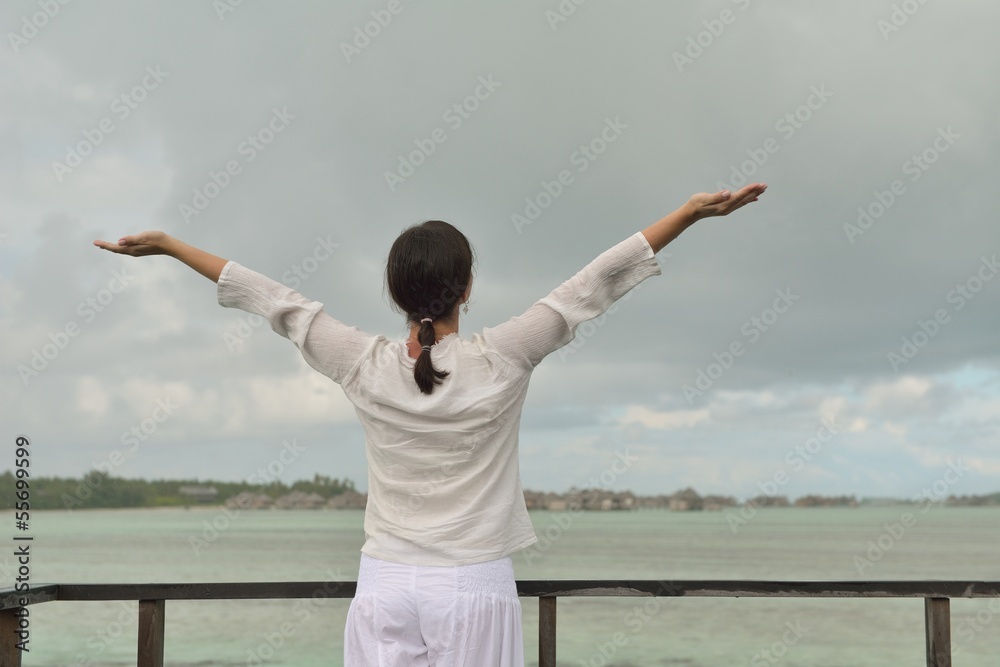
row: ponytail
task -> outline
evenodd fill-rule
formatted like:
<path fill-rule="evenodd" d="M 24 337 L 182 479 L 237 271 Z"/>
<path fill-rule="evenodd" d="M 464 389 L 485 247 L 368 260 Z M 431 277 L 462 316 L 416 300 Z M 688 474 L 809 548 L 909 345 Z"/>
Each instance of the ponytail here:
<path fill-rule="evenodd" d="M 427 394 L 432 394 L 434 385 L 442 383 L 443 378 L 448 376 L 450 372 L 435 369 L 431 357 L 431 347 L 435 341 L 435 331 L 429 318 L 425 318 L 419 325 L 418 336 L 418 341 L 422 347 L 421 351 L 415 363 L 414 370 L 414 378 L 421 392 Z"/>

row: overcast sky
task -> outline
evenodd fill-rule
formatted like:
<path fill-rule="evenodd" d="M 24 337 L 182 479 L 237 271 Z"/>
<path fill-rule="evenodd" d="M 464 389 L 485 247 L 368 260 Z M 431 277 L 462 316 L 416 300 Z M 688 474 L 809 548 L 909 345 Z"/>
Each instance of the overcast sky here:
<path fill-rule="evenodd" d="M 217 303 L 214 285 L 170 258 L 135 259 L 100 251 L 90 243 L 154 228 L 269 275 L 324 303 L 330 315 L 371 332 L 403 338 L 406 329 L 383 293 L 382 272 L 389 245 L 405 226 L 430 218 L 449 220 L 470 236 L 479 260 L 463 337 L 518 314 L 606 249 L 673 210 L 692 194 L 759 180 L 770 186 L 760 201 L 727 218 L 701 221 L 660 254 L 663 273 L 644 282 L 601 321 L 585 326 L 572 346 L 547 358 L 534 372 L 520 432 L 524 488 L 557 491 L 592 485 L 655 495 L 684 487 L 747 498 L 760 492 L 915 496 L 927 488 L 958 494 L 1000 491 L 1000 265 L 995 191 L 1000 169 L 1000 53 L 994 37 L 1000 9 L 994 2 L 930 3 L 850 0 L 833 3 L 733 0 L 675 3 L 647 1 L 376 2 L 49 2 L 8 0 L 0 8 L 5 37 L 0 52 L 0 350 L 5 376 L 0 393 L 4 441 L 31 436 L 33 475 L 79 476 L 98 465 L 126 477 L 240 480 L 270 466 L 285 482 L 325 473 L 367 486 L 362 432 L 340 388 L 308 367 L 290 342 Z"/>

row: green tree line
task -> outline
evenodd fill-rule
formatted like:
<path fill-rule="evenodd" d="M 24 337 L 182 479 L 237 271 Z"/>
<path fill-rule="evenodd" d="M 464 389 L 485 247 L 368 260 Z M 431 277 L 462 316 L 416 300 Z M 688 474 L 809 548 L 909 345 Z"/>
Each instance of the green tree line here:
<path fill-rule="evenodd" d="M 195 500 L 178 492 L 182 486 L 212 486 L 219 492 L 212 504 L 221 504 L 228 498 L 244 491 L 263 493 L 275 498 L 293 491 L 318 494 L 326 498 L 351 490 L 356 490 L 353 481 L 347 478 L 339 479 L 316 474 L 312 480 L 301 480 L 288 484 L 277 481 L 264 485 L 246 482 L 231 482 L 192 479 L 174 480 L 151 480 L 114 477 L 94 469 L 81 478 L 33 477 L 29 479 L 30 509 L 124 508 L 131 507 L 183 506 L 198 504 Z M 0 507 L 14 509 L 16 498 L 15 477 L 10 470 L 0 473 Z"/>

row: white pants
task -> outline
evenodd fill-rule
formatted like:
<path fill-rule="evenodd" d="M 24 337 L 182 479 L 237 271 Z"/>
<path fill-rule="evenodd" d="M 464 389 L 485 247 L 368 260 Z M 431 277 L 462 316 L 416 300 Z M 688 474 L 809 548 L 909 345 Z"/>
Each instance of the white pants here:
<path fill-rule="evenodd" d="M 350 605 L 345 630 L 344 667 L 524 667 L 520 601 L 517 595 L 511 558 L 507 557 L 483 563 L 451 567 L 416 566 L 391 563 L 362 554 L 356 594 Z"/>

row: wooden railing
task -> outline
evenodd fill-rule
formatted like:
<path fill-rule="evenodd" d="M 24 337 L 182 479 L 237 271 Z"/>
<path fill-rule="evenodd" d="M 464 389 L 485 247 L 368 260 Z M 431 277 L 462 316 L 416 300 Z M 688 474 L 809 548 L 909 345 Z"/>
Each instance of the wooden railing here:
<path fill-rule="evenodd" d="M 556 605 L 559 597 L 599 596 L 616 597 L 798 597 L 821 598 L 924 598 L 925 606 L 926 664 L 930 667 L 951 667 L 950 602 L 951 598 L 1000 598 L 1000 581 L 828 581 L 658 580 L 524 580 L 517 582 L 519 596 L 539 598 L 539 667 L 556 667 Z M 21 667 L 21 653 L 16 646 L 27 606 L 56 601 L 138 601 L 138 667 L 163 667 L 165 609 L 167 600 L 278 599 L 312 599 L 319 591 L 327 598 L 353 598 L 357 582 L 318 582 L 182 583 L 143 584 L 50 584 L 35 586 L 27 592 L 17 592 L 12 588 L 0 589 L 0 667 Z"/>

